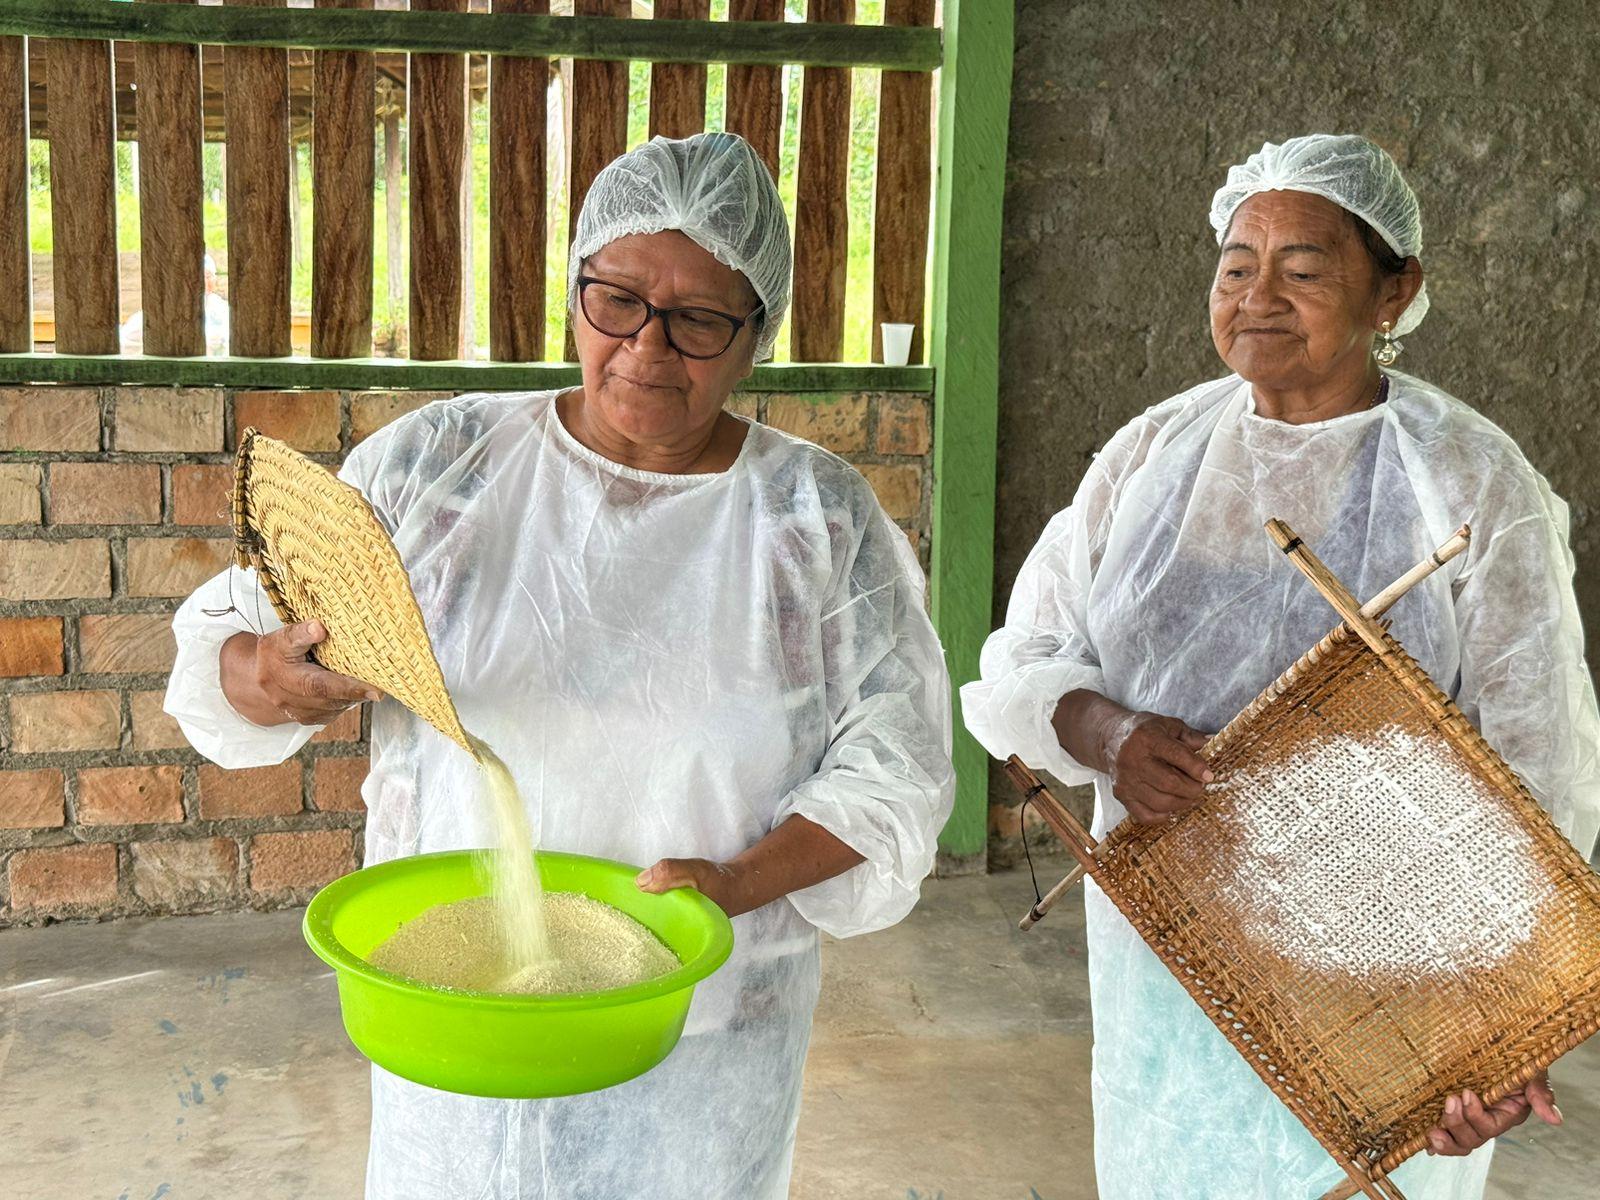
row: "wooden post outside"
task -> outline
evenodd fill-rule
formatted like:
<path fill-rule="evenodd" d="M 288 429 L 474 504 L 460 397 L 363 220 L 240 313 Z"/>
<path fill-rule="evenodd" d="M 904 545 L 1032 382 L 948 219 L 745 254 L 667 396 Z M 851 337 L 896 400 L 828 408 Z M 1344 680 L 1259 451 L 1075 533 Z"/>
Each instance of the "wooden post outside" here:
<path fill-rule="evenodd" d="M 569 238 L 575 235 L 583 201 L 597 173 L 626 150 L 628 89 L 628 63 L 619 61 L 577 60 L 572 63 L 573 86 L 571 96 L 569 153 L 570 157 Z M 574 15 L 625 19 L 631 15 L 631 0 L 575 0 Z M 566 358 L 571 362 L 577 358 L 570 324 L 566 336 Z"/>
<path fill-rule="evenodd" d="M 774 179 L 779 178 L 780 140 L 783 117 L 781 67 L 729 64 L 726 73 L 726 104 L 725 129 L 746 138 L 766 164 Z M 784 21 L 784 0 L 730 0 L 729 21 Z"/>
<path fill-rule="evenodd" d="M 52 204 L 53 266 L 56 350 L 67 354 L 116 354 L 119 350 L 118 264 L 116 247 L 114 129 L 111 46 L 107 41 L 57 40 L 47 44 L 48 123 Z"/>
<path fill-rule="evenodd" d="M 229 352 L 235 356 L 270 357 L 290 355 L 290 308 L 291 252 L 289 198 L 290 153 L 287 51 L 275 48 L 230 46 L 224 51 L 225 133 L 228 149 L 226 174 L 230 324 Z M 269 7 L 281 6 L 283 0 L 226 0 L 230 4 Z"/>
<path fill-rule="evenodd" d="M 650 91 L 649 137 L 683 138 L 704 131 L 707 73 L 706 64 L 676 64 L 656 62 L 652 64 Z M 658 19 L 683 19 L 706 20 L 709 16 L 710 0 L 656 0 L 652 16 Z"/>
<path fill-rule="evenodd" d="M 388 278 L 388 301 L 391 314 L 400 311 L 403 294 L 404 264 L 403 259 L 401 194 L 402 186 L 402 157 L 400 143 L 400 116 L 391 111 L 384 116 L 386 259 Z"/>
<path fill-rule="evenodd" d="M 872 361 L 883 361 L 881 323 L 914 323 L 909 363 L 924 360 L 925 280 L 927 271 L 931 189 L 931 74 L 884 71 L 881 78 L 877 144 L 873 268 Z M 888 0 L 885 16 L 886 24 L 932 26 L 935 0 Z"/>
<path fill-rule="evenodd" d="M 409 69 L 408 102 L 410 166 L 410 356 L 412 360 L 455 359 L 459 350 L 459 318 L 462 287 L 460 190 L 465 140 L 465 58 L 461 54 L 411 54 Z M 413 11 L 466 12 L 468 0 L 413 0 Z"/>
<path fill-rule="evenodd" d="M 470 82 L 473 70 L 472 55 L 466 58 L 466 93 L 464 102 L 466 107 L 465 136 L 461 177 L 461 253 L 463 284 L 460 295 L 460 337 L 457 357 L 464 359 L 471 358 L 477 342 L 475 297 L 474 188 L 472 133 L 474 126 L 474 102 Z"/>
<path fill-rule="evenodd" d="M 20 37 L 0 37 L 0 353 L 27 353 L 33 351 L 31 267 L 27 218 L 28 211 L 27 176 L 28 113 L 27 63 L 24 39 Z"/>
<path fill-rule="evenodd" d="M 313 72 L 312 195 L 313 215 L 311 354 L 316 357 L 347 358 L 371 354 L 373 302 L 373 206 L 374 174 L 373 121 L 375 98 L 374 54 L 367 51 L 316 51 Z M 373 0 L 316 0 L 320 7 L 371 9 Z M 391 264 L 391 286 L 395 283 L 396 264 Z"/>
<path fill-rule="evenodd" d="M 953 683 L 977 678 L 980 649 L 991 627 L 992 605 L 1002 207 L 1013 52 L 1013 16 L 1010 5 L 979 4 L 977 0 L 943 0 L 944 58 L 940 82 L 937 194 L 930 357 L 935 370 L 935 426 L 931 593 L 933 621 L 943 643 Z M 982 746 L 956 721 L 953 751 L 958 786 L 954 811 L 940 838 L 941 849 L 957 858 L 982 855 L 986 842 L 989 759 Z"/>
<path fill-rule="evenodd" d="M 512 57 L 491 56 L 490 79 L 490 308 L 490 359 L 514 362 L 538 361 L 543 357 L 545 324 L 547 95 L 550 78 L 549 59 Z M 495 12 L 547 13 L 548 0 L 494 0 Z"/>
<path fill-rule="evenodd" d="M 844 341 L 844 311 L 849 222 L 847 196 L 851 81 L 849 69 L 806 67 L 804 71 L 796 212 L 793 304 L 790 317 L 791 352 L 795 361 L 837 361 L 842 358 Z M 808 20 L 847 23 L 853 22 L 854 0 L 809 0 Z"/>

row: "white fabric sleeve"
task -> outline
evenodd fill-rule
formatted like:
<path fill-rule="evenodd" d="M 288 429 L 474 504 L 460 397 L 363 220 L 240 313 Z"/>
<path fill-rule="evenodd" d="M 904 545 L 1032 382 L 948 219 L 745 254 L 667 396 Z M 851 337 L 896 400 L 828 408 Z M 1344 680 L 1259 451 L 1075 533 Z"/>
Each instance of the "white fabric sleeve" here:
<path fill-rule="evenodd" d="M 1585 858 L 1592 853 L 1600 826 L 1600 718 L 1592 678 L 1585 660 L 1583 632 L 1573 586 L 1575 563 L 1568 543 L 1569 509 L 1529 466 L 1498 472 L 1494 490 L 1508 493 L 1482 502 L 1473 519 L 1472 557 L 1454 584 L 1457 623 L 1461 644 L 1461 675 L 1457 704 L 1551 815 Z"/>
<path fill-rule="evenodd" d="M 289 758 L 325 726 L 288 722 L 273 727 L 257 725 L 236 711 L 223 693 L 220 678 L 220 656 L 223 643 L 242 630 L 264 635 L 283 627 L 254 571 L 231 565 L 191 594 L 176 612 L 172 627 L 178 649 L 162 707 L 176 720 L 191 745 L 214 764 L 233 769 L 277 764 Z M 370 495 L 371 488 L 364 486 L 362 464 L 372 461 L 371 452 L 348 457 L 338 477 Z"/>
<path fill-rule="evenodd" d="M 821 622 L 831 740 L 819 768 L 780 802 L 773 828 L 795 814 L 817 823 L 865 857 L 866 861 L 831 879 L 790 894 L 787 898 L 808 922 L 839 938 L 893 926 L 910 912 L 934 863 L 938 835 L 954 805 L 954 776 L 951 760 L 950 685 L 941 647 L 924 607 L 924 577 L 904 534 L 885 517 L 867 492 L 869 511 L 860 542 Z"/>

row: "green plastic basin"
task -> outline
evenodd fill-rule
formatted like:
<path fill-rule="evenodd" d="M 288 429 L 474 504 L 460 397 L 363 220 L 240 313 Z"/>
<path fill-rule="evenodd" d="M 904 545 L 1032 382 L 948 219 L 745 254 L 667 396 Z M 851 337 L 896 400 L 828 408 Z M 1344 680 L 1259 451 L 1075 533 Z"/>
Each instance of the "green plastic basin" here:
<path fill-rule="evenodd" d="M 711 900 L 689 888 L 651 896 L 634 886 L 638 867 L 586 856 L 540 852 L 536 861 L 546 890 L 578 892 L 611 905 L 643 923 L 677 954 L 682 966 L 667 975 L 626 988 L 555 996 L 518 996 L 429 986 L 372 966 L 364 957 L 403 923 L 435 905 L 486 894 L 489 884 L 471 851 L 450 851 L 395 860 L 344 875 L 317 892 L 306 912 L 302 930 L 311 949 L 335 970 L 345 1031 L 359 1050 L 385 1070 L 429 1087 L 487 1097 L 540 1099 L 606 1088 L 644 1073 L 666 1057 L 680 1037 L 695 986 L 724 964 L 733 946 L 732 923 Z"/>

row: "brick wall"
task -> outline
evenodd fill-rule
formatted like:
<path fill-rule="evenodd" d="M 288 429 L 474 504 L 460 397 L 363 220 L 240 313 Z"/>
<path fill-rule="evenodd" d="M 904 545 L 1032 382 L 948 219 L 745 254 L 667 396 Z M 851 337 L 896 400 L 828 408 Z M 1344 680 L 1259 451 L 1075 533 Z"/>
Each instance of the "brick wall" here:
<path fill-rule="evenodd" d="M 360 863 L 364 809 L 358 792 L 368 764 L 363 713 L 350 711 L 284 765 L 226 772 L 194 753 L 160 707 L 174 651 L 169 618 L 184 596 L 228 561 L 231 458 L 237 431 L 252 425 L 331 465 L 379 427 L 442 393 L 235 392 L 141 388 L 0 388 L 0 926 L 69 918 L 274 907 L 303 902 L 316 887 Z M 856 462 L 927 561 L 931 433 L 927 397 L 901 395 L 749 395 L 735 397 L 733 409 L 831 448 Z"/>

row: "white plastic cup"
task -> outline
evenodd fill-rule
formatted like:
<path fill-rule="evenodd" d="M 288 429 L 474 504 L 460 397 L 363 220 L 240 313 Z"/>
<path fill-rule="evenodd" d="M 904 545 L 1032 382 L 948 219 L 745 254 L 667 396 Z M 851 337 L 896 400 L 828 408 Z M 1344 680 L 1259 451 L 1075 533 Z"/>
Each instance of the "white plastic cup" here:
<path fill-rule="evenodd" d="M 911 342 L 915 325 L 911 323 L 881 323 L 882 360 L 884 365 L 905 366 L 909 362 Z"/>

